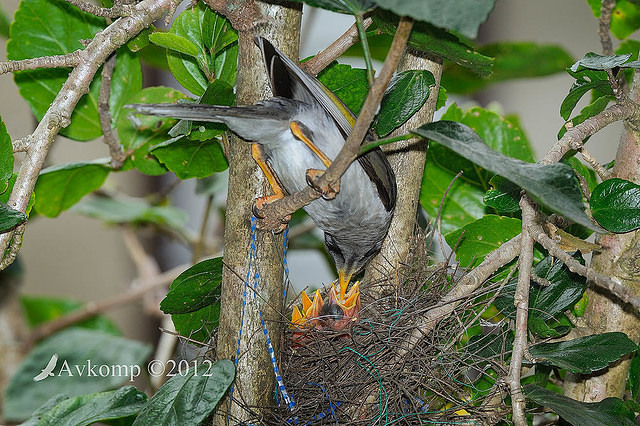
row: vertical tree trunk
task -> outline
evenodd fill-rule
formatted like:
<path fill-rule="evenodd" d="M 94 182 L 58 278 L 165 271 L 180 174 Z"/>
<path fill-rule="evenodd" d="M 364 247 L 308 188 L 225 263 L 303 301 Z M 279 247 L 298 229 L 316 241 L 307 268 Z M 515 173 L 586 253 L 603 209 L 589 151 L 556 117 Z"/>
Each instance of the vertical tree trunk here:
<path fill-rule="evenodd" d="M 260 276 L 258 297 L 253 302 L 252 291 L 248 291 L 240 349 L 240 357 L 234 387 L 233 399 L 241 404 L 234 403 L 229 409 L 227 401 L 218 412 L 215 424 L 225 424 L 228 414 L 233 425 L 256 418 L 245 409 L 259 412 L 261 407 L 272 406 L 275 387 L 274 376 L 260 322 L 258 308 L 263 312 L 274 346 L 279 343 L 281 317 L 283 272 L 282 267 L 283 235 L 274 235 L 270 232 L 257 231 L 256 262 Z M 235 357 L 240 323 L 243 282 L 248 266 L 248 249 L 251 236 L 250 223 L 254 198 L 271 193 L 266 180 L 252 158 L 250 152 L 250 144 L 232 136 L 228 149 L 229 167 L 229 186 L 226 210 L 224 245 L 224 269 L 221 300 L 221 311 L 217 342 L 217 357 L 231 359 Z M 271 41 L 286 54 L 293 58 L 298 58 L 299 35 L 301 14 L 300 5 L 278 5 L 256 2 L 266 20 L 252 31 L 240 31 L 237 90 L 237 105 L 251 104 L 271 96 L 265 68 L 259 50 L 253 42 L 254 35 L 259 34 Z"/>
<path fill-rule="evenodd" d="M 604 235 L 600 241 L 603 250 L 593 256 L 592 267 L 599 273 L 620 279 L 622 283 L 636 294 L 640 296 L 640 233 L 637 231 L 629 233 Z M 585 324 L 591 334 L 618 331 L 626 333 L 636 344 L 640 338 L 640 320 L 637 313 L 614 298 L 610 293 L 598 289 L 588 291 L 589 302 L 584 318 Z M 607 397 L 623 397 L 630 360 L 627 358 L 605 370 L 586 377 L 578 375 L 568 375 L 565 385 L 565 394 L 581 401 L 590 402 L 599 401 Z M 628 180 L 640 184 L 640 130 L 637 123 L 625 122 L 625 126 L 618 149 L 612 176 Z M 637 103 L 640 99 L 640 73 L 636 72 L 630 97 Z"/>
<path fill-rule="evenodd" d="M 394 281 L 387 281 L 387 279 L 395 276 L 394 270 L 407 258 L 411 241 L 415 228 L 419 204 L 420 188 L 426 159 L 427 145 L 425 140 L 416 138 L 383 147 L 390 163 L 395 173 L 398 187 L 398 194 L 396 207 L 387 238 L 384 240 L 381 251 L 372 261 L 366 271 L 366 281 L 375 284 L 370 290 L 378 295 L 393 291 Z M 442 59 L 428 56 L 407 47 L 398 66 L 398 72 L 422 69 L 430 71 L 436 79 L 436 84 L 432 89 L 427 101 L 419 111 L 406 123 L 394 132 L 393 135 L 400 135 L 431 121 L 435 111 L 442 70 Z"/>

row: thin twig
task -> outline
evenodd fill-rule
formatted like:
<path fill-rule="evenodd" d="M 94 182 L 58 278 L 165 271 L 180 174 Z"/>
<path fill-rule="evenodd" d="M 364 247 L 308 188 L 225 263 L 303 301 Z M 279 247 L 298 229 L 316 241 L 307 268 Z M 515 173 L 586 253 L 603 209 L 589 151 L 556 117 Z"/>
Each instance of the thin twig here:
<path fill-rule="evenodd" d="M 570 271 L 587 278 L 588 281 L 593 283 L 598 287 L 608 290 L 620 300 L 632 306 L 636 311 L 640 312 L 640 297 L 636 296 L 631 290 L 621 284 L 620 279 L 597 273 L 595 270 L 582 264 L 560 248 L 557 243 L 550 238 L 544 231 L 541 225 L 537 224 L 530 225 L 531 234 L 535 241 L 542 245 L 551 255 L 565 264 Z"/>
<path fill-rule="evenodd" d="M 514 301 L 516 313 L 515 335 L 512 356 L 506 382 L 509 385 L 512 403 L 513 423 L 518 426 L 527 426 L 525 414 L 526 401 L 520 384 L 523 356 L 528 344 L 528 318 L 529 296 L 534 241 L 530 234 L 530 225 L 534 223 L 536 214 L 533 203 L 525 193 L 521 198 L 520 205 L 522 212 L 522 234 L 518 267 L 518 278 Z"/>
<path fill-rule="evenodd" d="M 358 29 L 359 38 L 362 46 L 363 55 L 366 66 L 369 85 L 372 85 L 375 77 L 375 72 L 373 66 L 370 50 L 366 34 L 366 28 L 364 25 L 364 19 L 363 14 L 360 13 L 355 15 L 357 29 Z"/>
<path fill-rule="evenodd" d="M 4 62 L 0 62 L 0 75 L 10 72 L 47 68 L 75 67 L 82 61 L 82 50 L 77 50 L 67 54 L 41 57 L 18 60 L 13 60 Z"/>
<path fill-rule="evenodd" d="M 124 4 L 116 1 L 111 8 L 103 8 L 82 0 L 65 0 L 70 4 L 85 12 L 92 14 L 99 17 L 110 18 L 117 18 L 130 15 L 136 11 L 135 5 Z"/>
<path fill-rule="evenodd" d="M 352 131 L 341 150 L 326 172 L 319 177 L 315 183 L 316 188 L 329 188 L 336 187 L 336 184 L 352 162 L 357 158 L 360 146 L 368 131 L 383 95 L 396 68 L 405 47 L 413 26 L 413 21 L 409 18 L 403 17 L 400 21 L 389 52 L 380 72 L 369 92 L 359 116 Z M 303 190 L 281 199 L 275 201 L 264 206 L 260 212 L 265 216 L 259 222 L 260 228 L 275 230 L 280 229 L 284 218 L 321 196 L 321 191 L 308 187 Z"/>
<path fill-rule="evenodd" d="M 357 27 L 355 23 L 348 29 L 329 46 L 309 60 L 301 64 L 301 67 L 306 71 L 313 75 L 316 75 L 339 57 L 359 40 Z M 372 19 L 369 17 L 364 19 L 363 26 L 366 30 L 372 23 Z"/>
<path fill-rule="evenodd" d="M 101 81 L 98 102 L 98 109 L 100 125 L 103 135 L 103 140 L 109 148 L 111 159 L 111 166 L 116 170 L 121 168 L 126 158 L 122 145 L 117 141 L 112 129 L 111 123 L 112 117 L 110 112 L 109 103 L 111 88 L 112 75 L 116 64 L 116 56 L 114 53 L 105 63 L 101 75 Z"/>
<path fill-rule="evenodd" d="M 612 41 L 610 33 L 610 27 L 612 12 L 616 5 L 616 0 L 602 0 L 600 13 L 599 24 L 599 28 L 598 35 L 599 35 L 603 51 L 603 55 L 610 55 L 614 54 Z"/>
<path fill-rule="evenodd" d="M 580 153 L 582 157 L 592 168 L 601 179 L 605 180 L 611 177 L 611 173 L 604 168 L 598 161 L 597 159 L 593 157 L 587 149 L 583 146 L 580 150 Z"/>

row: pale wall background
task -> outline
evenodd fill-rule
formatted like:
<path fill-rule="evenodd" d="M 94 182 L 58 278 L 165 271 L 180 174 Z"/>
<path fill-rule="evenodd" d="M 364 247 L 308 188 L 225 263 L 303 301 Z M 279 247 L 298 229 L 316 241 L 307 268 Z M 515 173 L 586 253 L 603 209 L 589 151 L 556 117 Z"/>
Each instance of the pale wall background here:
<path fill-rule="evenodd" d="M 56 219 L 41 218 L 30 223 L 26 232 L 21 257 L 25 270 L 24 292 L 30 294 L 52 294 L 71 297 L 85 301 L 107 298 L 123 291 L 136 273 L 127 256 L 120 231 L 106 226 L 99 222 L 66 212 Z M 499 0 L 488 23 L 483 27 L 481 37 L 486 42 L 501 40 L 529 40 L 561 44 L 577 59 L 588 51 L 600 51 L 600 45 L 597 36 L 597 24 L 584 0 L 565 0 L 561 2 L 550 0 Z M 505 113 L 515 113 L 520 115 L 525 130 L 534 144 L 539 158 L 556 142 L 556 134 L 563 122 L 558 113 L 561 101 L 568 91 L 572 80 L 568 75 L 558 75 L 533 81 L 525 80 L 499 84 L 484 92 L 478 99 L 483 106 L 495 100 L 501 104 Z M 301 56 L 308 56 L 319 51 L 352 23 L 350 17 L 306 9 Z M 16 139 L 30 133 L 34 123 L 29 109 L 19 96 L 11 76 L 3 75 L 0 79 L 0 113 L 12 137 Z M 107 149 L 101 143 L 77 143 L 60 138 L 52 150 L 48 160 L 50 164 L 94 159 L 108 155 Z M 290 263 L 294 281 L 317 286 L 330 281 L 335 276 L 318 258 L 309 258 L 308 253 L 291 254 Z M 152 326 L 140 313 L 140 304 L 134 304 L 110 312 L 109 316 L 133 337 L 144 338 Z M 603 163 L 614 158 L 620 127 L 608 130 L 590 141 L 590 149 Z M 134 194 L 146 183 L 136 172 L 126 172 L 110 178 L 108 184 L 124 188 Z M 166 254 L 171 264 L 178 264 L 187 254 L 180 250 Z M 13 11 L 19 3 L 15 0 L 0 0 L 6 10 Z M 0 60 L 7 59 L 4 43 L 0 47 Z M 201 217 L 193 217 L 194 226 L 198 225 Z"/>

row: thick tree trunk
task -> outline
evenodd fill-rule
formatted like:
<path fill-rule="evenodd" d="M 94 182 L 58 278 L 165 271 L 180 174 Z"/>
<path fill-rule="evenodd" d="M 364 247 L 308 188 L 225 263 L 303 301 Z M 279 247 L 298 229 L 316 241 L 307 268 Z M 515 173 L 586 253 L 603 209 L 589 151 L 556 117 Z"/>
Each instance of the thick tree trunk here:
<path fill-rule="evenodd" d="M 419 205 L 419 198 L 427 150 L 427 144 L 425 140 L 416 138 L 383 147 L 396 176 L 398 188 L 398 194 L 396 207 L 387 238 L 383 242 L 381 252 L 375 257 L 367 268 L 365 282 L 373 284 L 369 290 L 379 295 L 393 292 L 395 271 L 407 258 L 412 237 L 414 233 Z M 433 57 L 428 57 L 408 47 L 405 51 L 398 66 L 398 72 L 421 69 L 430 71 L 435 77 L 437 83 L 433 88 L 427 101 L 419 111 L 409 120 L 391 135 L 399 135 L 416 128 L 432 120 L 435 111 L 442 68 L 442 59 Z"/>
<path fill-rule="evenodd" d="M 258 310 L 263 312 L 274 346 L 280 342 L 283 272 L 282 268 L 283 236 L 257 230 L 256 262 L 259 273 L 259 295 L 253 300 L 251 289 L 247 294 L 239 362 L 234 386 L 233 403 L 229 410 L 228 401 L 223 404 L 216 419 L 216 424 L 224 424 L 230 418 L 231 425 L 256 419 L 246 409 L 260 413 L 260 407 L 272 406 L 275 387 L 274 375 L 260 321 Z M 235 358 L 240 325 L 243 282 L 248 267 L 248 249 L 251 237 L 250 225 L 253 198 L 272 193 L 265 178 L 251 157 L 250 144 L 232 136 L 228 149 L 229 169 L 229 187 L 227 200 L 224 245 L 224 270 L 221 301 L 222 305 L 217 342 L 217 357 L 231 359 Z M 299 5 L 285 6 L 256 2 L 266 20 L 252 31 L 240 31 L 237 91 L 237 105 L 251 104 L 271 96 L 264 65 L 259 50 L 252 41 L 255 34 L 262 35 L 292 58 L 298 58 L 298 52 L 301 11 Z"/>
<path fill-rule="evenodd" d="M 600 241 L 603 250 L 593 256 L 592 267 L 601 274 L 619 278 L 624 285 L 633 290 L 636 295 L 640 295 L 640 234 L 638 231 L 624 234 L 612 234 L 603 236 Z M 589 303 L 584 317 L 585 325 L 591 334 L 618 331 L 624 332 L 636 343 L 640 338 L 640 318 L 637 313 L 614 298 L 610 293 L 600 290 L 589 290 Z M 623 397 L 630 362 L 628 358 L 620 362 L 613 364 L 610 368 L 587 377 L 568 374 L 564 390 L 566 395 L 578 400 L 589 402 L 599 401 L 607 397 Z M 618 149 L 612 176 L 628 180 L 640 184 L 640 130 L 637 123 L 625 122 L 625 128 Z M 640 99 L 640 74 L 636 72 L 630 97 L 637 103 Z"/>

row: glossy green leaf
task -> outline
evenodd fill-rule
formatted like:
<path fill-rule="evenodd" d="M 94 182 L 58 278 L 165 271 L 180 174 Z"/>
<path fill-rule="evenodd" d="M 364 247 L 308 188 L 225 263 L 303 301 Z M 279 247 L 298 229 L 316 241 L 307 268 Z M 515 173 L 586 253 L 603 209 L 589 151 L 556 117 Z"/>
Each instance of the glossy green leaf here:
<path fill-rule="evenodd" d="M 39 214 L 49 217 L 55 217 L 75 204 L 86 195 L 100 188 L 106 179 L 110 171 L 106 161 L 99 160 L 95 162 L 63 164 L 50 167 L 41 172 L 35 187 L 36 200 L 35 207 Z"/>
<path fill-rule="evenodd" d="M 551 338 L 558 338 L 568 334 L 574 326 L 565 313 L 561 313 L 554 318 L 546 321 L 539 317 L 532 317 L 528 322 L 528 329 L 532 334 L 544 339 Z"/>
<path fill-rule="evenodd" d="M 224 359 L 213 364 L 208 360 L 198 365 L 197 369 L 192 366 L 185 374 L 176 375 L 166 382 L 153 396 L 146 407 L 140 412 L 133 425 L 197 425 L 203 422 L 215 408 L 230 387 L 235 377 L 235 367 L 232 361 Z"/>
<path fill-rule="evenodd" d="M 499 213 L 507 214 L 508 213 L 513 213 L 520 210 L 519 202 L 520 200 L 521 188 L 499 175 L 496 175 L 491 178 L 490 183 L 493 188 L 487 191 L 483 198 L 484 204 L 495 209 Z"/>
<path fill-rule="evenodd" d="M 183 210 L 170 206 L 152 206 L 140 199 L 122 197 L 118 198 L 97 197 L 88 197 L 74 207 L 72 211 L 76 213 L 99 219 L 112 224 L 148 224 L 158 226 L 175 230 L 181 233 L 189 233 L 188 229 L 186 225 L 188 218 L 187 214 Z"/>
<path fill-rule="evenodd" d="M 7 38 L 9 37 L 10 27 L 10 21 L 9 17 L 0 4 L 0 37 Z"/>
<path fill-rule="evenodd" d="M 598 177 L 594 170 L 590 167 L 586 165 L 574 156 L 569 158 L 563 159 L 562 162 L 571 166 L 575 173 L 583 178 L 586 183 L 588 188 L 591 193 L 598 184 Z"/>
<path fill-rule="evenodd" d="M 370 0 L 293 0 L 294 2 L 305 3 L 311 6 L 345 14 L 350 14 L 354 15 L 367 12 L 375 8 L 378 1 Z"/>
<path fill-rule="evenodd" d="M 220 310 L 221 305 L 218 301 L 195 311 L 182 314 L 172 314 L 171 318 L 176 330 L 180 335 L 188 338 L 194 342 L 200 342 L 204 345 L 211 341 L 219 324 Z"/>
<path fill-rule="evenodd" d="M 238 47 L 236 42 L 237 34 L 227 19 L 215 13 L 207 6 L 201 3 L 194 7 L 183 11 L 175 20 L 169 33 L 180 37 L 190 42 L 199 52 L 193 57 L 194 50 L 187 48 L 191 54 L 181 53 L 175 50 L 167 50 L 167 59 L 169 68 L 179 83 L 197 96 L 201 96 L 207 88 L 208 84 L 216 79 L 221 79 L 234 86 L 237 72 L 236 67 Z"/>
<path fill-rule="evenodd" d="M 122 107 L 129 102 L 128 101 L 132 94 L 137 93 L 142 89 L 142 70 L 140 62 L 137 56 L 125 48 L 121 48 L 117 51 L 116 64 L 112 78 L 112 84 L 109 102 L 112 120 L 111 120 L 113 127 L 117 126 L 121 116 L 130 112 Z"/>
<path fill-rule="evenodd" d="M 150 44 L 149 36 L 151 33 L 156 31 L 155 25 L 151 25 L 151 26 L 144 29 L 134 37 L 130 39 L 127 43 L 127 48 L 133 52 L 138 52 L 142 50 Z"/>
<path fill-rule="evenodd" d="M 554 261 L 552 257 L 546 257 L 536 265 L 534 271 L 537 276 L 546 280 L 551 284 L 547 286 L 542 286 L 536 283 L 531 284 L 529 303 L 529 322 L 555 323 L 558 315 L 571 308 L 581 299 L 586 289 L 586 280 L 582 277 L 569 271 L 561 262 Z M 504 316 L 515 317 L 514 296 L 517 284 L 517 277 L 506 284 L 501 295 L 495 299 L 495 305 Z M 585 263 L 578 253 L 575 258 L 582 263 Z M 536 327 L 542 327 L 538 323 Z"/>
<path fill-rule="evenodd" d="M 522 224 L 520 219 L 491 215 L 485 215 L 485 216 L 454 231 L 445 235 L 445 240 L 452 249 L 455 245 L 456 258 L 462 267 L 471 268 L 481 263 L 485 256 L 493 251 L 509 240 L 516 236 L 521 232 Z"/>
<path fill-rule="evenodd" d="M 610 30 L 618 39 L 624 39 L 640 28 L 640 12 L 636 0 L 617 0 L 611 17 Z M 601 0 L 587 0 L 587 2 L 590 6 L 595 17 L 599 18 L 601 11 Z"/>
<path fill-rule="evenodd" d="M 367 72 L 365 69 L 355 68 L 345 64 L 339 64 L 335 62 L 326 68 L 318 75 L 318 79 L 342 101 L 354 114 L 358 115 L 366 98 L 369 88 L 367 77 Z"/>
<path fill-rule="evenodd" d="M 486 77 L 491 74 L 494 58 L 482 54 L 462 42 L 454 35 L 444 30 L 422 22 L 415 22 L 408 44 L 413 48 L 421 51 L 433 53 L 437 55 L 453 62 L 472 71 L 480 77 Z M 390 35 L 394 34 L 399 17 L 388 12 L 376 11 L 373 16 L 374 22 L 383 33 Z"/>
<path fill-rule="evenodd" d="M 638 346 L 623 333 L 619 332 L 610 332 L 601 334 L 580 337 L 572 340 L 554 343 L 539 343 L 529 348 L 531 356 L 538 362 L 559 367 L 575 373 L 588 374 L 605 368 L 622 357 L 637 350 Z"/>
<path fill-rule="evenodd" d="M 97 422 L 107 422 L 134 416 L 146 405 L 147 397 L 145 393 L 138 390 L 132 386 L 126 386 L 113 391 L 97 393 L 64 399 L 57 397 L 53 400 L 48 401 L 44 406 L 37 410 L 34 414 L 23 426 L 41 426 L 72 425 L 81 426 L 93 424 Z"/>
<path fill-rule="evenodd" d="M 483 203 L 484 190 L 480 187 L 462 179 L 458 179 L 449 187 L 455 175 L 436 163 L 430 146 L 427 156 L 427 161 L 420 190 L 420 203 L 430 217 L 435 218 L 440 212 L 441 222 L 441 230 L 444 235 L 451 232 L 483 216 L 487 212 Z M 442 210 L 440 207 L 442 202 Z"/>
<path fill-rule="evenodd" d="M 161 47 L 194 57 L 195 58 L 201 53 L 197 46 L 188 39 L 182 36 L 173 33 L 161 32 L 156 32 L 149 34 L 149 41 Z"/>
<path fill-rule="evenodd" d="M 176 119 L 151 116 L 135 115 L 128 113 L 124 113 L 119 116 L 117 126 L 119 139 L 135 168 L 143 173 L 151 175 L 159 175 L 167 172 L 166 168 L 159 163 L 157 159 L 148 152 L 150 147 L 170 139 L 168 132 L 175 123 Z M 187 97 L 176 90 L 165 87 L 149 87 L 130 96 L 126 102 L 131 103 L 174 103 Z"/>
<path fill-rule="evenodd" d="M 220 286 L 222 282 L 223 262 L 221 257 L 201 261 L 194 265 L 179 275 L 172 283 L 166 297 L 163 300 L 160 305 L 160 309 L 167 314 L 186 313 L 195 311 L 211 304 L 220 298 Z"/>
<path fill-rule="evenodd" d="M 63 393 L 71 397 L 115 388 L 141 372 L 140 364 L 151 354 L 151 346 L 95 330 L 89 330 L 78 328 L 71 328 L 57 333 L 37 345 L 24 359 L 11 379 L 4 396 L 3 418 L 7 421 L 20 421 L 26 419 L 39 407 L 49 400 L 52 396 Z M 53 376 L 39 375 L 46 366 Z M 112 370 L 110 366 L 123 366 Z M 100 366 L 105 366 L 100 374 Z M 34 377 L 41 379 L 34 382 Z"/>
<path fill-rule="evenodd" d="M 614 98 L 613 96 L 599 95 L 593 102 L 586 106 L 581 110 L 580 114 L 570 119 L 571 125 L 575 126 L 583 122 L 587 119 L 596 115 L 603 111 Z M 563 125 L 558 133 L 558 139 L 563 137 L 567 130 L 566 125 Z"/>
<path fill-rule="evenodd" d="M 582 69 L 601 70 L 612 69 L 618 67 L 624 67 L 639 68 L 640 64 L 631 63 L 627 63 L 631 56 L 631 54 L 616 55 L 600 55 L 593 52 L 588 52 L 584 57 L 574 63 L 570 68 L 571 71 L 576 72 Z"/>
<path fill-rule="evenodd" d="M 560 115 L 566 120 L 568 120 L 573 110 L 581 98 L 590 91 L 594 89 L 597 98 L 604 95 L 613 96 L 613 92 L 607 78 L 606 72 L 597 70 L 582 70 L 578 72 L 569 72 L 576 80 L 571 87 L 568 94 L 562 102 L 560 110 Z"/>
<path fill-rule="evenodd" d="M 634 412 L 628 408 L 622 400 L 611 397 L 595 403 L 589 403 L 581 402 L 535 385 L 530 384 L 523 387 L 523 391 L 526 398 L 544 407 L 548 407 L 554 411 L 570 424 L 576 426 L 609 426 L 613 425 L 622 426 L 632 426 L 636 425 Z"/>
<path fill-rule="evenodd" d="M 440 121 L 433 123 L 429 123 L 414 131 L 418 135 L 437 141 L 484 168 L 500 175 L 507 176 L 509 180 L 523 188 L 538 202 L 577 223 L 593 230 L 598 230 L 597 226 L 591 223 L 584 211 L 582 203 L 582 195 L 572 170 L 569 166 L 559 163 L 548 165 L 533 164 L 505 156 L 489 148 L 471 128 L 460 123 L 448 121 Z"/>
<path fill-rule="evenodd" d="M 8 133 L 5 124 L 0 117 L 0 193 L 5 191 L 7 182 L 11 177 L 13 173 L 14 162 L 13 149 L 11 138 Z"/>
<path fill-rule="evenodd" d="M 23 311 L 28 325 L 33 328 L 83 308 L 84 304 L 76 300 L 46 297 L 30 296 L 22 296 L 21 299 Z M 90 329 L 98 330 L 115 335 L 120 335 L 121 333 L 117 326 L 109 319 L 105 316 L 99 315 L 74 324 L 74 326 Z"/>
<path fill-rule="evenodd" d="M 631 395 L 631 399 L 637 401 L 640 396 L 640 356 L 637 351 L 633 356 L 630 364 L 629 369 L 627 381 L 630 395 Z"/>
<path fill-rule="evenodd" d="M 634 230 L 640 228 L 640 186 L 629 181 L 617 178 L 605 180 L 596 187 L 591 195 L 590 204 L 591 211 L 594 218 L 601 226 L 609 231 L 618 233 L 629 232 Z"/>
<path fill-rule="evenodd" d="M 426 70 L 409 70 L 397 74 L 391 81 L 382 99 L 375 127 L 379 136 L 386 136 L 392 131 L 403 124 L 423 106 L 429 96 L 431 86 L 435 85 L 435 79 L 432 73 Z"/>
<path fill-rule="evenodd" d="M 376 4 L 382 8 L 389 10 L 400 16 L 409 16 L 418 21 L 426 22 L 438 27 L 455 31 L 469 38 L 476 38 L 478 30 L 481 24 L 486 21 L 494 6 L 495 0 L 460 0 L 456 1 L 442 0 L 375 0 Z"/>
<path fill-rule="evenodd" d="M 468 69 L 456 64 L 446 63 L 442 78 L 442 83 L 449 91 L 454 93 L 469 94 L 485 88 L 493 83 L 510 80 L 528 78 L 542 77 L 563 71 L 575 61 L 566 50 L 558 45 L 546 44 L 538 44 L 531 42 L 517 42 L 513 41 L 489 44 L 476 48 L 477 52 L 485 56 L 495 58 L 491 74 L 486 78 L 480 79 Z"/>
<path fill-rule="evenodd" d="M 13 209 L 0 201 L 0 234 L 10 231 L 27 220 L 27 216 L 23 213 L 19 211 Z"/>
<path fill-rule="evenodd" d="M 180 179 L 201 178 L 208 176 L 214 173 L 223 171 L 227 169 L 228 165 L 221 146 L 217 140 L 197 141 L 190 140 L 186 137 L 178 137 L 157 145 L 150 148 L 150 152 L 171 171 L 175 173 Z"/>
<path fill-rule="evenodd" d="M 53 0 L 26 0 L 21 2 L 16 14 L 7 48 L 7 59 L 16 60 L 45 56 L 66 54 L 82 48 L 80 39 L 90 39 L 106 25 L 104 19 L 83 12 L 67 3 Z M 13 74 L 21 95 L 29 104 L 37 119 L 41 119 L 67 78 L 69 70 L 53 68 L 19 72 Z M 97 104 L 100 79 L 98 75 L 92 83 L 88 94 L 80 100 L 71 117 L 71 124 L 59 133 L 77 140 L 93 140 L 102 134 L 99 123 Z"/>

